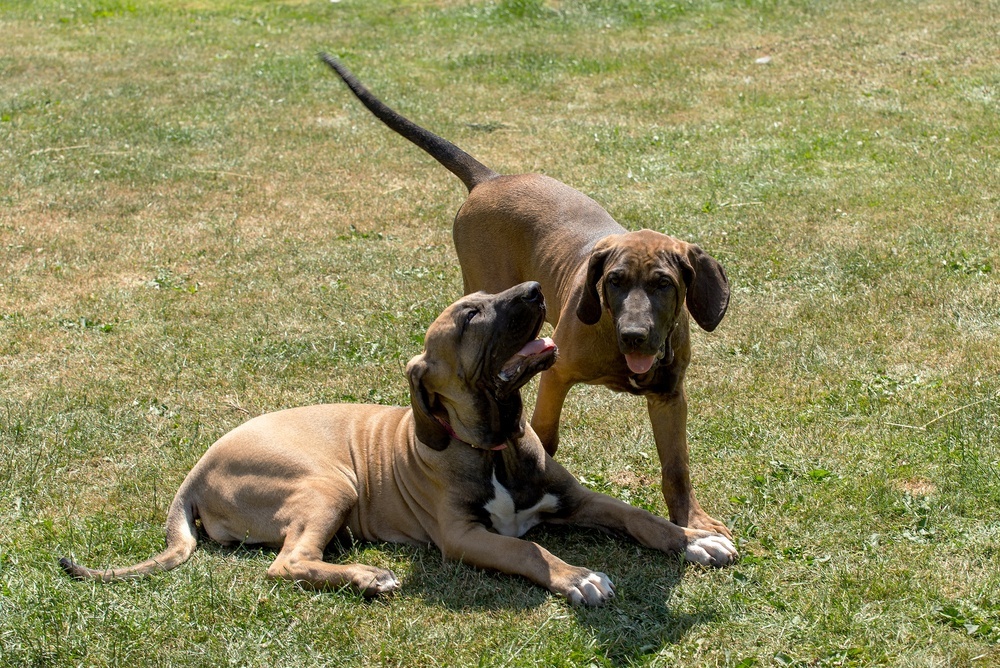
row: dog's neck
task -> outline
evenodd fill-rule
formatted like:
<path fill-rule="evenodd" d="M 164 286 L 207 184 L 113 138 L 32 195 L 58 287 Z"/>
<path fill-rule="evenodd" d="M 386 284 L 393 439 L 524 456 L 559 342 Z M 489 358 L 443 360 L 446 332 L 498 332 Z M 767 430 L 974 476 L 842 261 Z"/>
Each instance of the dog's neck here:
<path fill-rule="evenodd" d="M 505 449 L 508 446 L 506 442 L 491 446 L 478 446 L 461 439 L 447 420 L 439 416 L 434 416 L 438 422 L 446 431 L 452 439 L 477 449 L 484 450 L 490 450 L 497 451 Z"/>

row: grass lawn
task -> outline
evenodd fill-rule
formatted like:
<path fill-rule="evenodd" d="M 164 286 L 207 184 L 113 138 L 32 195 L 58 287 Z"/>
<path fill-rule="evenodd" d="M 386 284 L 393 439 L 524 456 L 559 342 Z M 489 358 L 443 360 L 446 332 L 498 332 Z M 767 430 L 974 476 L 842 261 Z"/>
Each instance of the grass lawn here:
<path fill-rule="evenodd" d="M 1000 666 L 1000 4 L 995 0 L 274 0 L 74 0 L 3 0 L 0 17 L 0 666 Z M 314 593 L 263 577 L 272 553 L 205 544 L 184 567 L 143 581 L 104 585 L 70 581 L 55 563 L 64 554 L 96 567 L 142 560 L 162 548 L 165 510 L 186 472 L 216 438 L 254 414 L 317 402 L 407 403 L 404 363 L 420 350 L 426 325 L 462 291 L 449 228 L 465 193 L 459 180 L 372 118 L 315 56 L 322 49 L 336 54 L 385 101 L 501 172 L 544 172 L 592 196 L 628 228 L 650 227 L 698 243 L 725 265 L 734 290 L 729 313 L 715 333 L 696 332 L 689 376 L 691 468 L 701 504 L 733 529 L 743 559 L 722 571 L 693 567 L 607 535 L 540 529 L 530 535 L 569 562 L 608 572 L 619 596 L 601 609 L 577 609 L 524 580 L 443 562 L 437 549 L 358 544 L 331 556 L 390 567 L 404 580 L 396 597 L 366 602 L 347 592 Z M 588 485 L 664 515 L 658 465 L 644 402 L 599 388 L 576 387 L 565 405 L 560 459 Z"/>

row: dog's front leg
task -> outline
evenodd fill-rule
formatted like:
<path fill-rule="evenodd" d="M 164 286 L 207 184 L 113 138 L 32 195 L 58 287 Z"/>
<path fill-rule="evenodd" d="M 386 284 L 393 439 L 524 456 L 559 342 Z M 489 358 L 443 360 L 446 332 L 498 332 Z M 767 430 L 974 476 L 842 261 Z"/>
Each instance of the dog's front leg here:
<path fill-rule="evenodd" d="M 558 430 L 562 407 L 572 383 L 565 381 L 558 373 L 558 368 L 551 368 L 540 375 L 536 404 L 531 420 L 531 426 L 538 436 L 545 450 L 550 456 L 554 456 L 558 447 L 559 437 Z"/>
<path fill-rule="evenodd" d="M 470 522 L 449 532 L 440 545 L 445 557 L 477 567 L 522 576 L 569 600 L 572 604 L 601 605 L 614 595 L 614 585 L 605 574 L 568 564 L 535 543 L 525 540 L 493 533 L 481 525 Z"/>
<path fill-rule="evenodd" d="M 738 556 L 737 552 L 731 541 L 721 534 L 698 529 L 684 528 L 646 511 L 628 504 L 616 498 L 581 487 L 574 492 L 575 506 L 573 512 L 559 523 L 597 528 L 629 536 L 644 546 L 668 553 L 682 553 L 686 560 L 704 565 L 720 567 L 732 564 Z"/>
<path fill-rule="evenodd" d="M 688 445 L 686 436 L 687 402 L 683 387 L 671 395 L 648 395 L 647 404 L 661 467 L 662 483 L 662 492 L 669 510 L 670 518 L 676 525 L 720 533 L 732 539 L 732 534 L 726 525 L 708 515 L 700 506 L 696 498 L 690 478 Z"/>

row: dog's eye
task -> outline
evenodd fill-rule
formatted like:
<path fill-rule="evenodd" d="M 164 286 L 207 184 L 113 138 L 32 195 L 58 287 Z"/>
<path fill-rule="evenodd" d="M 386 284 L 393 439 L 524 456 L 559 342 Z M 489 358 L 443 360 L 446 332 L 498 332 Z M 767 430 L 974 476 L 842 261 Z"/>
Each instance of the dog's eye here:
<path fill-rule="evenodd" d="M 615 287 L 620 287 L 621 283 L 621 276 L 618 272 L 609 274 L 607 279 L 610 284 Z"/>
<path fill-rule="evenodd" d="M 663 276 L 665 277 L 661 277 L 657 285 L 658 289 L 667 289 L 673 287 L 673 283 L 669 277 Z"/>
<path fill-rule="evenodd" d="M 467 324 L 471 322 L 479 313 L 478 310 L 472 309 L 466 313 L 466 317 L 465 322 Z"/>

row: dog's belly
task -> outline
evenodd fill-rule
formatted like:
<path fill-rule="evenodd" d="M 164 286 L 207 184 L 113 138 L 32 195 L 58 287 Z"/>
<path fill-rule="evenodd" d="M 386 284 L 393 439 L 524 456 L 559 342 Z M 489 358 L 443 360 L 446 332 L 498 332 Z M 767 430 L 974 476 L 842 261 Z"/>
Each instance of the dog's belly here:
<path fill-rule="evenodd" d="M 558 497 L 550 493 L 543 495 L 541 499 L 532 506 L 518 510 L 511 494 L 497 479 L 495 473 L 492 478 L 494 497 L 484 505 L 484 509 L 489 516 L 493 529 L 503 536 L 519 537 L 523 535 L 529 530 L 543 521 L 543 514 L 556 512 L 559 508 L 559 501 Z"/>
<path fill-rule="evenodd" d="M 271 531 L 271 527 L 241 516 L 233 518 L 204 514 L 200 517 L 202 529 L 212 540 L 226 546 L 242 545 L 267 547 L 276 549 L 282 546 L 284 538 L 280 531 Z"/>

